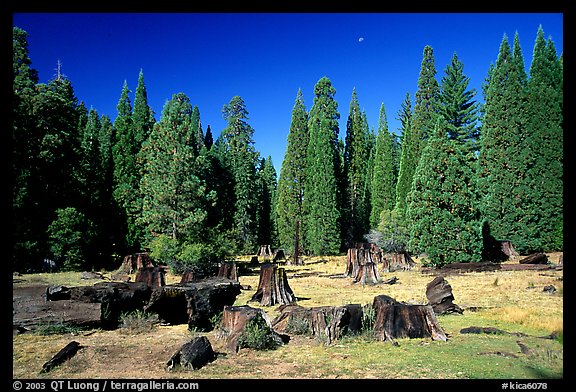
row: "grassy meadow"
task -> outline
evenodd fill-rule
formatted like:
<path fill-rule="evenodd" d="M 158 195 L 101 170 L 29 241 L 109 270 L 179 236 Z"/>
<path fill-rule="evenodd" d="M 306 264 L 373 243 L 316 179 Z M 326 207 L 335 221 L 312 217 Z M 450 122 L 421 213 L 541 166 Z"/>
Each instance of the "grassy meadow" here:
<path fill-rule="evenodd" d="M 13 335 L 13 378 L 156 378 L 179 379 L 420 379 L 548 379 L 563 378 L 563 271 L 500 271 L 447 275 L 446 279 L 453 289 L 454 302 L 465 310 L 463 314 L 439 315 L 438 322 L 448 336 L 447 342 L 424 339 L 398 339 L 398 346 L 373 340 L 369 333 L 344 337 L 328 345 L 318 339 L 293 335 L 289 343 L 274 350 L 261 351 L 242 349 L 236 354 L 226 354 L 215 332 L 202 333 L 188 330 L 187 325 L 155 325 L 150 328 L 136 329 L 121 328 L 116 330 L 62 331 L 57 334 L 28 333 Z M 309 307 L 326 305 L 371 304 L 376 295 L 385 294 L 405 303 L 426 304 L 426 286 L 435 276 L 420 272 L 420 263 L 411 271 L 399 271 L 381 274 L 382 280 L 395 276 L 399 279 L 395 284 L 360 285 L 342 276 L 345 270 L 345 256 L 306 258 L 304 266 L 285 266 L 289 284 L 301 306 Z M 199 370 L 166 370 L 166 361 L 185 343 L 199 334 L 207 336 L 218 355 L 217 359 Z M 14 285 L 43 284 L 86 285 L 96 282 L 81 280 L 78 273 L 20 275 Z M 39 374 L 42 365 L 71 340 L 77 340 L 83 347 L 73 358 L 46 374 Z M 256 290 L 259 276 L 257 267 L 252 272 L 239 276 L 240 284 L 252 287 L 242 291 L 234 305 L 262 306 L 249 300 Z M 460 330 L 469 326 L 493 327 L 510 332 L 528 335 L 461 334 Z M 272 319 L 279 314 L 276 306 L 263 308 Z M 180 276 L 166 276 L 166 284 L 179 282 Z M 551 294 L 542 291 L 546 285 L 554 285 L 557 291 Z M 238 265 L 248 265 L 249 257 L 237 258 Z M 556 333 L 556 339 L 541 338 Z M 519 342 L 529 349 L 522 352 Z M 557 261 L 554 254 L 548 258 L 553 262 Z M 517 263 L 516 259 L 506 263 Z"/>

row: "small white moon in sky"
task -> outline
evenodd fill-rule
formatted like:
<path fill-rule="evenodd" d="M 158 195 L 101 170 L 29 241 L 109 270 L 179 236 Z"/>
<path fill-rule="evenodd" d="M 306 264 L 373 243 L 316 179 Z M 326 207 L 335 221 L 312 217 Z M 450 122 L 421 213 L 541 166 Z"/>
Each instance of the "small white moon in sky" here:
<path fill-rule="evenodd" d="M 363 42 L 364 41 L 364 37 L 360 37 L 358 40 L 358 42 Z"/>

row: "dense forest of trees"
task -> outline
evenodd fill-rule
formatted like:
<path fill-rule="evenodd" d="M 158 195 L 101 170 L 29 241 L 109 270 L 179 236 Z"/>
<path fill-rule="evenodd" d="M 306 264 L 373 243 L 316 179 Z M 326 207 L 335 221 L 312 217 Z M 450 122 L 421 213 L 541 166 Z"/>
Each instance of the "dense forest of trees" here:
<path fill-rule="evenodd" d="M 476 91 L 469 89 L 463 63 L 455 53 L 438 81 L 433 48 L 425 46 L 413 104 L 408 92 L 397 115 L 400 122 L 399 136 L 388 128 L 385 104 L 381 104 L 376 133 L 368 124 L 366 113 L 360 109 L 361 94 L 353 89 L 348 109 L 344 139 L 339 137 L 340 112 L 335 88 L 326 76 L 314 85 L 314 100 L 309 112 L 299 89 L 293 107 L 286 152 L 278 174 L 270 157 L 264 157 L 256 150 L 246 104 L 239 95 L 223 105 L 222 114 L 227 124 L 215 141 L 209 125 L 203 130 L 200 109 L 183 93 L 175 93 L 165 104 L 158 121 L 148 102 L 143 70 L 139 75 L 133 98 L 126 81 L 120 91 L 115 120 L 77 101 L 71 81 L 59 71 L 48 83 L 40 83 L 29 54 L 26 31 L 13 27 L 12 172 L 13 270 L 30 271 L 51 267 L 67 270 L 113 268 L 125 254 L 149 250 L 155 259 L 177 268 L 184 265 L 201 268 L 236 254 L 254 254 L 262 243 L 283 249 L 289 254 L 338 255 L 356 242 L 372 241 L 389 251 L 406 251 L 423 256 L 423 263 L 438 266 L 454 262 L 475 262 L 486 258 L 494 240 L 510 240 L 521 253 L 556 251 L 563 249 L 563 63 L 551 39 L 538 28 L 530 70 L 526 72 L 518 34 L 511 43 L 504 35 L 494 64 L 490 64 L 482 89 L 484 103 L 475 102 Z"/>

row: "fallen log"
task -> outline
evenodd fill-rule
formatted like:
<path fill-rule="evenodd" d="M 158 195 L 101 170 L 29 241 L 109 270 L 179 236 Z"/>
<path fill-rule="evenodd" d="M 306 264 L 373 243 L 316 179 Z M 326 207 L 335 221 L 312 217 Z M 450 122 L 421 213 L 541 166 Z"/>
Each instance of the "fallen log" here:
<path fill-rule="evenodd" d="M 529 255 L 519 260 L 520 265 L 521 264 L 547 264 L 549 263 L 548 258 L 545 253 L 536 253 Z"/>
<path fill-rule="evenodd" d="M 426 338 L 430 337 L 434 340 L 446 341 L 448 338 L 438 323 L 433 309 L 431 305 L 414 305 L 398 302 L 394 299 L 385 295 L 379 295 L 374 298 L 373 305 L 376 316 L 373 328 L 375 338 L 382 341 L 389 341 L 396 345 L 395 339 L 400 338 Z"/>
<path fill-rule="evenodd" d="M 73 341 L 69 343 L 49 360 L 44 364 L 40 373 L 46 373 L 67 360 L 73 357 L 81 347 L 77 341 Z"/>
<path fill-rule="evenodd" d="M 296 298 L 292 290 L 289 285 L 286 273 L 284 268 L 280 268 L 277 264 L 271 263 L 266 263 L 261 265 L 259 281 L 257 289 L 249 302 L 258 302 L 264 306 L 272 306 L 277 304 L 284 305 L 291 304 L 296 302 Z"/>

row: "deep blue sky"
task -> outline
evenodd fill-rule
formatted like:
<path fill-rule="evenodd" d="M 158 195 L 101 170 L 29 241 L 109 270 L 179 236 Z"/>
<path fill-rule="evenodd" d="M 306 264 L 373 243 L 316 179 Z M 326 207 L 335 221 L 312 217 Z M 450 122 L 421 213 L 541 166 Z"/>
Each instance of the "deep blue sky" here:
<path fill-rule="evenodd" d="M 14 13 L 12 23 L 28 32 L 32 66 L 39 71 L 40 82 L 45 82 L 54 77 L 58 59 L 62 64 L 62 71 L 71 81 L 79 100 L 114 119 L 117 114 L 116 108 L 125 79 L 133 92 L 136 87 L 139 70 L 143 70 L 150 105 L 159 120 L 165 103 L 176 93 L 183 92 L 199 107 L 203 129 L 210 125 L 215 138 L 226 125 L 220 110 L 235 94 L 244 98 L 249 115 L 249 123 L 254 129 L 255 148 L 265 157 L 271 155 L 278 174 L 284 157 L 292 110 L 298 89 L 302 89 L 307 110 L 312 108 L 314 84 L 323 76 L 329 77 L 335 89 L 340 115 L 340 134 L 344 136 L 352 89 L 356 88 L 361 108 L 366 111 L 370 127 L 377 130 L 380 105 L 385 104 L 389 129 L 398 132 L 399 123 L 396 118 L 406 93 L 410 93 L 413 106 L 424 46 L 433 46 L 438 82 L 455 51 L 464 65 L 464 72 L 470 79 L 469 89 L 476 88 L 476 99 L 482 102 L 481 87 L 491 63 L 495 63 L 502 38 L 506 34 L 511 45 L 514 33 L 518 31 L 527 72 L 530 66 L 537 29 L 541 24 L 547 37 L 552 37 L 559 55 L 563 50 L 563 13 L 406 13 L 214 13 L 136 13 L 132 14 L 94 13 Z"/>

